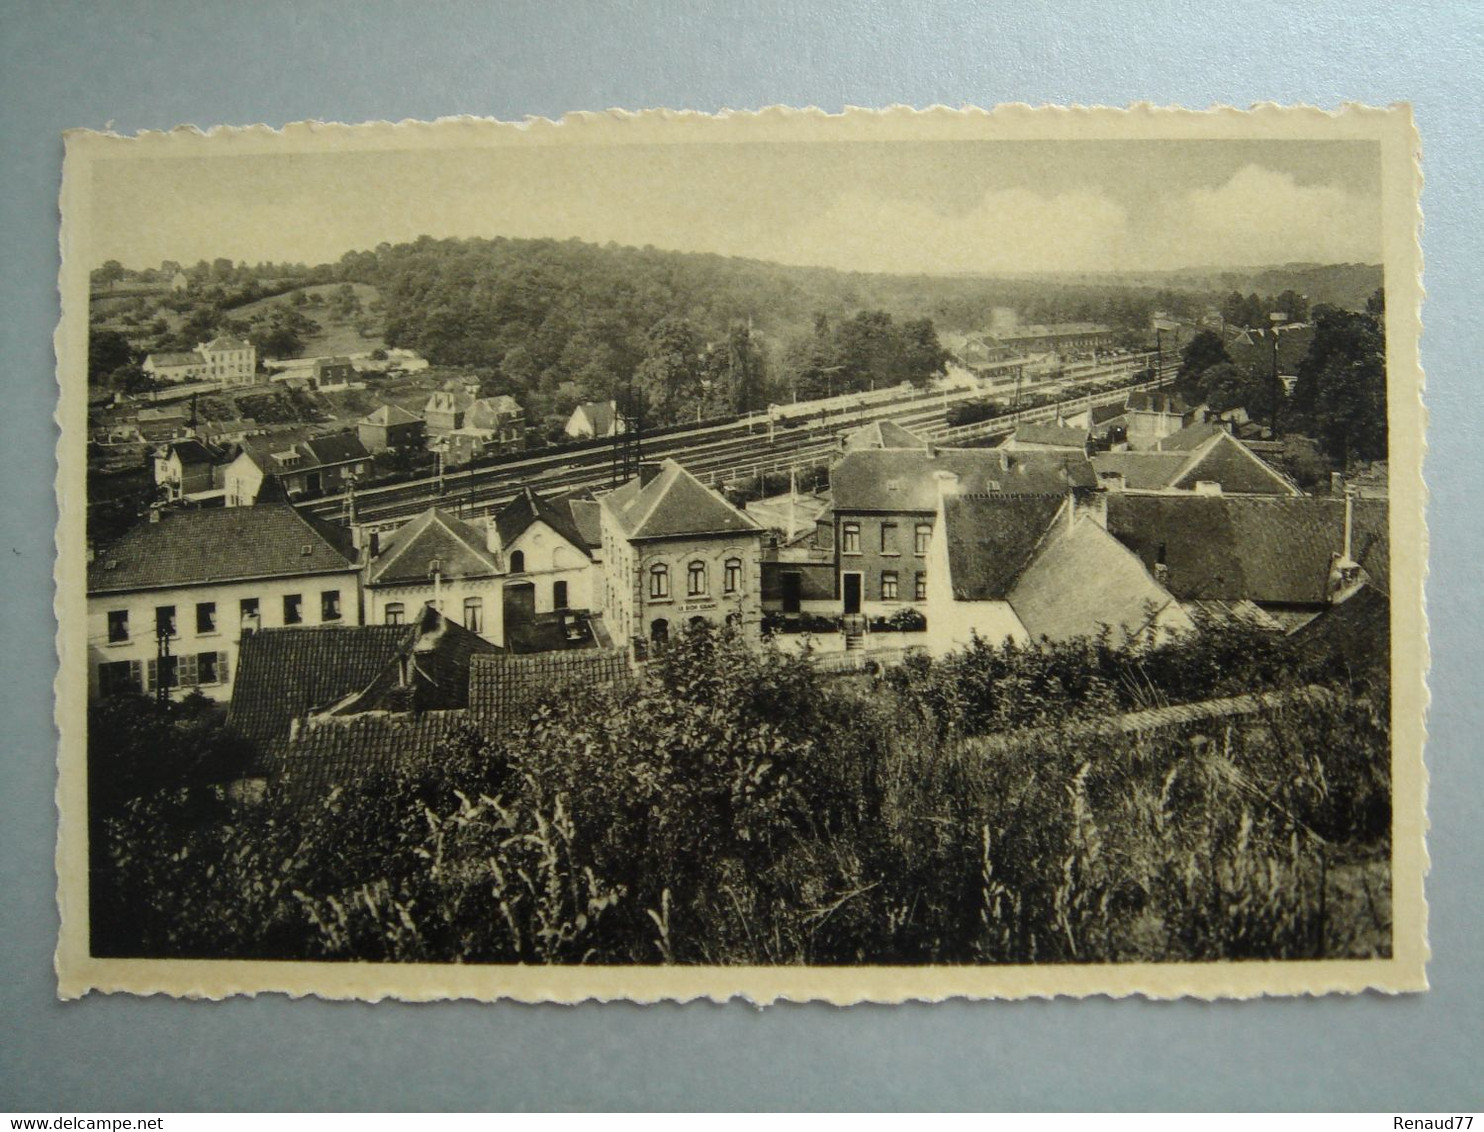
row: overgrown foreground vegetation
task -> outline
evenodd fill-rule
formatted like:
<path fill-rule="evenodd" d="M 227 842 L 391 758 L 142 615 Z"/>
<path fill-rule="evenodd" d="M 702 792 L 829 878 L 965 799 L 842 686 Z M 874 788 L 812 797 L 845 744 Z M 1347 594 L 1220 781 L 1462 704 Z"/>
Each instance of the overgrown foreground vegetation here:
<path fill-rule="evenodd" d="M 628 689 L 554 688 L 529 705 L 528 721 L 492 738 L 476 732 L 389 778 L 359 783 L 305 809 L 274 797 L 253 805 L 228 803 L 217 785 L 242 757 L 199 704 L 159 717 L 145 701 L 100 704 L 92 714 L 94 951 L 101 954 L 489 962 L 778 964 L 1063 962 L 1365 956 L 1389 953 L 1389 703 L 1384 675 L 1354 671 L 1336 656 L 1297 655 L 1289 643 L 1233 630 L 1142 653 L 1104 639 L 1021 650 L 980 645 L 944 662 L 915 660 L 882 676 L 824 677 L 806 660 L 704 632 L 685 637 Z M 1132 709 L 1252 691 L 1323 686 L 1272 710 L 1131 735 L 1088 725 Z"/>

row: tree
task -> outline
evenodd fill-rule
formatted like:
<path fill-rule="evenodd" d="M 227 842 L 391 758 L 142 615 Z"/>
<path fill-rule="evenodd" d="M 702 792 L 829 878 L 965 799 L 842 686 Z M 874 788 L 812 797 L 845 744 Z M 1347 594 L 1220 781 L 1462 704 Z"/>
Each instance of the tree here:
<path fill-rule="evenodd" d="M 700 339 L 691 323 L 684 318 L 664 318 L 652 326 L 645 336 L 644 355 L 635 372 L 635 384 L 642 393 L 647 412 L 655 423 L 674 423 L 694 413 L 703 396 Z"/>
<path fill-rule="evenodd" d="M 116 370 L 131 363 L 134 359 L 134 352 L 129 341 L 121 332 L 110 330 L 100 330 L 89 333 L 88 379 L 90 384 L 98 384 Z"/>
<path fill-rule="evenodd" d="M 904 322 L 901 328 L 903 344 L 902 356 L 903 374 L 908 381 L 920 388 L 926 388 L 935 377 L 944 375 L 949 353 L 941 344 L 932 320 L 927 317 Z"/>
<path fill-rule="evenodd" d="M 105 262 L 91 273 L 91 282 L 93 286 L 111 290 L 116 283 L 124 279 L 127 273 L 119 261 L 110 259 Z"/>
<path fill-rule="evenodd" d="M 1232 359 L 1220 334 L 1210 330 L 1200 330 L 1182 350 L 1182 359 L 1175 383 L 1178 390 L 1190 400 L 1200 400 L 1202 375 L 1210 368 L 1220 365 L 1231 366 Z"/>
<path fill-rule="evenodd" d="M 1322 306 L 1315 311 L 1315 332 L 1305 359 L 1299 364 L 1294 399 L 1299 419 L 1311 427 L 1327 456 L 1342 468 L 1354 461 L 1386 458 L 1387 448 L 1385 342 L 1384 327 L 1374 312 L 1359 313 Z"/>

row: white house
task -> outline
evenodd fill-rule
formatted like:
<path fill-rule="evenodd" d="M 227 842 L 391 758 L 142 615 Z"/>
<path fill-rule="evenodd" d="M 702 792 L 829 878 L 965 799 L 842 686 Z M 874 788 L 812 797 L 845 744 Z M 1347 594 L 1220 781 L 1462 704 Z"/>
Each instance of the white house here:
<path fill-rule="evenodd" d="M 491 546 L 499 552 L 505 572 L 503 584 L 504 615 L 511 619 L 531 619 L 538 615 L 565 610 L 595 611 L 601 590 L 593 560 L 593 549 L 580 531 L 569 504 L 545 500 L 528 488 L 493 516 L 490 531 Z"/>
<path fill-rule="evenodd" d="M 155 692 L 165 680 L 172 696 L 196 689 L 216 700 L 229 699 L 239 642 L 243 634 L 270 627 L 360 624 L 357 553 L 346 530 L 299 513 L 291 505 L 279 503 L 249 508 L 189 510 L 165 514 L 131 528 L 116 542 L 97 553 L 88 570 L 87 654 L 91 697 L 128 692 Z"/>
<path fill-rule="evenodd" d="M 229 335 L 221 335 L 208 342 L 199 344 L 196 349 L 203 362 L 202 377 L 207 380 L 216 381 L 229 385 L 253 384 L 257 379 L 256 365 L 257 359 L 255 347 L 246 341 Z"/>
<path fill-rule="evenodd" d="M 601 402 L 588 402 L 577 405 L 565 426 L 565 434 L 575 439 L 609 438 L 627 431 L 625 421 L 618 411 L 615 400 Z"/>
<path fill-rule="evenodd" d="M 430 605 L 467 629 L 496 644 L 505 642 L 501 602 L 502 571 L 497 554 L 487 546 L 486 531 L 437 508 L 430 508 L 391 533 L 367 537 L 369 557 L 365 585 L 366 621 L 370 624 L 400 625 L 412 623 L 424 606 Z"/>
<path fill-rule="evenodd" d="M 1119 640 L 1151 641 L 1196 628 L 1188 612 L 1149 572 L 1139 557 L 1107 532 L 1105 516 L 1095 504 L 1083 508 L 1068 497 L 959 494 L 947 478 L 929 547 L 928 648 L 937 656 L 968 644 L 976 636 L 992 644 L 1068 640 L 1109 630 Z"/>

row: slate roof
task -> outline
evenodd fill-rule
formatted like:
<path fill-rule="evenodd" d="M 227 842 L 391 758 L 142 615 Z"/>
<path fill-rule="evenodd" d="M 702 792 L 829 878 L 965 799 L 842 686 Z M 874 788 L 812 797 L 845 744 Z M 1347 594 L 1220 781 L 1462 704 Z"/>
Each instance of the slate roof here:
<path fill-rule="evenodd" d="M 1111 494 L 1108 498 L 1108 530 L 1134 551 L 1151 571 L 1163 552 L 1167 573 L 1164 585 L 1181 600 L 1245 600 L 1273 604 L 1322 604 L 1326 599 L 1332 557 L 1343 550 L 1344 500 L 1308 497 L 1147 496 Z M 1388 504 L 1383 500 L 1357 500 L 1354 505 L 1353 556 L 1383 593 L 1389 586 Z"/>
<path fill-rule="evenodd" d="M 1026 564 L 1008 595 L 1009 604 L 1033 640 L 1063 641 L 1097 633 L 1102 626 L 1136 635 L 1175 599 L 1153 579 L 1140 561 L 1091 518 L 1083 514 L 1070 523 L 1058 516 Z"/>
<path fill-rule="evenodd" d="M 1089 412 L 1089 420 L 1094 427 L 1107 425 L 1125 416 L 1127 407 L 1114 403 L 1092 406 Z"/>
<path fill-rule="evenodd" d="M 1220 422 L 1195 422 L 1156 441 L 1156 450 L 1168 452 L 1191 452 L 1206 444 L 1218 434 L 1227 434 L 1226 428 Z"/>
<path fill-rule="evenodd" d="M 301 443 L 299 447 L 316 462 L 323 466 L 369 458 L 369 453 L 355 432 L 347 431 L 312 438 Z"/>
<path fill-rule="evenodd" d="M 262 472 L 274 475 L 297 472 L 359 460 L 369 459 L 370 454 L 355 432 L 341 432 L 296 441 L 284 447 L 282 434 L 249 438 L 243 442 L 243 449 Z"/>
<path fill-rule="evenodd" d="M 1343 661 L 1353 667 L 1388 665 L 1390 656 L 1390 615 L 1389 596 L 1368 584 L 1342 602 L 1327 609 L 1292 635 L 1292 642 L 1310 659 L 1330 658 Z"/>
<path fill-rule="evenodd" d="M 1167 491 L 1190 461 L 1188 454 L 1151 451 L 1096 452 L 1090 457 L 1092 465 L 1100 479 L 1115 476 L 1122 476 L 1128 489 L 1138 491 Z"/>
<path fill-rule="evenodd" d="M 1294 496 L 1299 494 L 1297 486 L 1218 425 L 1204 424 L 1188 427 L 1166 439 L 1159 450 L 1097 453 L 1090 458 L 1099 477 L 1122 475 L 1129 491 L 1193 491 L 1201 481 L 1219 483 L 1224 493 L 1242 495 Z M 1178 442 L 1173 448 L 1168 444 L 1172 439 Z"/>
<path fill-rule="evenodd" d="M 845 435 L 843 446 L 846 451 L 865 449 L 927 449 L 928 442 L 904 427 L 890 420 L 878 420 L 863 426 Z"/>
<path fill-rule="evenodd" d="M 601 507 L 595 500 L 578 498 L 569 498 L 557 501 L 557 505 L 565 505 L 569 511 L 572 519 L 572 524 L 582 537 L 589 551 L 601 548 L 602 542 L 601 519 Z"/>
<path fill-rule="evenodd" d="M 1067 501 L 1060 495 L 1014 495 L 957 494 L 943 499 L 944 527 L 953 597 L 958 600 L 1006 600 L 1050 525 Z"/>
<path fill-rule="evenodd" d="M 138 523 L 113 544 L 98 553 L 88 569 L 88 593 L 106 593 L 261 578 L 288 577 L 354 570 L 358 557 L 347 530 L 299 512 L 287 503 L 267 503 L 260 506 L 163 512 L 157 522 Z"/>
<path fill-rule="evenodd" d="M 633 678 L 626 652 L 616 649 L 588 649 L 540 653 L 523 656 L 504 654 L 479 655 L 472 659 L 469 684 L 469 707 L 471 716 L 477 721 L 489 725 L 497 725 L 520 717 L 538 697 L 555 693 L 568 686 L 601 687 L 625 682 Z"/>
<path fill-rule="evenodd" d="M 599 500 L 630 539 L 640 539 L 728 533 L 751 534 L 761 529 L 754 521 L 704 485 L 672 459 L 666 459 L 648 484 L 642 475 L 629 481 Z"/>
<path fill-rule="evenodd" d="M 499 395 L 474 401 L 468 407 L 465 426 L 476 429 L 493 429 L 515 417 L 523 415 L 523 410 L 518 402 L 510 395 Z"/>
<path fill-rule="evenodd" d="M 495 516 L 494 525 L 502 549 L 510 547 L 522 534 L 538 521 L 544 522 L 568 542 L 590 557 L 588 541 L 574 523 L 570 507 L 544 500 L 527 486 Z"/>
<path fill-rule="evenodd" d="M 1126 410 L 1130 412 L 1146 412 L 1179 415 L 1189 412 L 1192 407 L 1184 402 L 1178 395 L 1165 391 L 1155 390 L 1131 393 L 1126 399 Z"/>
<path fill-rule="evenodd" d="M 436 561 L 442 576 L 449 579 L 487 577 L 501 573 L 498 557 L 487 549 L 483 530 L 435 507 L 426 510 L 381 540 L 380 551 L 369 567 L 368 585 L 428 584 L 432 576 L 431 564 Z"/>
<path fill-rule="evenodd" d="M 391 426 L 413 424 L 422 420 L 407 410 L 395 404 L 384 404 L 363 418 L 359 423 L 374 426 Z"/>
<path fill-rule="evenodd" d="M 574 411 L 584 414 L 595 437 L 603 437 L 611 434 L 615 423 L 616 413 L 616 404 L 612 401 L 604 402 L 587 402 L 579 404 Z"/>
<path fill-rule="evenodd" d="M 1063 494 L 1070 488 L 1092 488 L 1097 484 L 1093 469 L 1084 454 L 1072 452 L 1015 452 L 1003 449 L 939 449 L 935 450 L 879 449 L 850 452 L 843 456 L 830 473 L 833 508 L 837 512 L 911 512 L 927 514 L 936 511 L 939 491 L 936 473 L 943 470 L 959 476 L 958 489 L 963 494 Z"/>
<path fill-rule="evenodd" d="M 417 637 L 416 625 L 391 625 L 297 627 L 264 629 L 244 636 L 240 643 L 233 693 L 227 716 L 227 724 L 250 741 L 260 744 L 288 736 L 292 719 L 366 688 Z"/>
<path fill-rule="evenodd" d="M 450 744 L 473 734 L 466 711 L 449 711 L 407 715 L 368 715 L 320 720 L 302 729 L 296 739 L 281 738 L 273 742 L 258 767 L 270 780 L 270 790 L 293 805 L 308 806 L 322 802 L 337 788 L 346 788 L 408 768 L 424 765 Z"/>
<path fill-rule="evenodd" d="M 161 352 L 147 355 L 146 362 L 152 361 L 156 366 L 202 365 L 203 360 L 200 354 L 193 352 Z"/>
<path fill-rule="evenodd" d="M 1089 435 L 1086 430 L 1057 424 L 1053 422 L 1044 423 L 1028 423 L 1018 426 L 1013 433 L 1013 440 L 1019 444 L 1031 444 L 1080 450 L 1085 450 Z"/>
<path fill-rule="evenodd" d="M 210 464 L 220 461 L 220 454 L 214 452 L 198 439 L 189 438 L 169 442 L 166 452 L 173 452 L 182 464 Z"/>
<path fill-rule="evenodd" d="M 233 351 L 249 349 L 251 344 L 241 339 L 230 335 L 219 335 L 201 346 L 200 349 L 210 352 Z"/>

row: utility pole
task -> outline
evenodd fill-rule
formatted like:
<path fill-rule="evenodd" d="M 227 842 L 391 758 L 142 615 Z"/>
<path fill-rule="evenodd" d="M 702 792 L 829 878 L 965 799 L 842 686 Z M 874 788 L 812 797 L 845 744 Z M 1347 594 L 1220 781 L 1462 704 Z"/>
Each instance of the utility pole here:
<path fill-rule="evenodd" d="M 157 639 L 156 696 L 158 709 L 162 712 L 167 709 L 170 702 L 170 689 L 173 683 L 173 667 L 171 663 L 170 638 L 171 626 L 167 621 L 157 625 L 156 632 Z"/>
<path fill-rule="evenodd" d="M 1272 327 L 1272 355 L 1271 378 L 1272 411 L 1270 417 L 1270 431 L 1274 440 L 1278 439 L 1278 426 L 1280 405 L 1282 393 L 1278 369 L 1278 339 L 1280 331 L 1280 324 L 1287 321 L 1287 312 L 1273 312 L 1268 316 Z"/>

